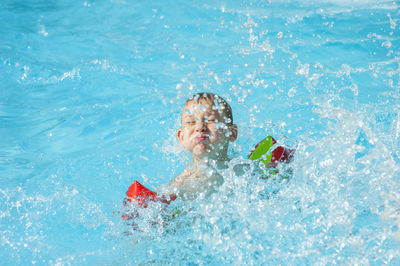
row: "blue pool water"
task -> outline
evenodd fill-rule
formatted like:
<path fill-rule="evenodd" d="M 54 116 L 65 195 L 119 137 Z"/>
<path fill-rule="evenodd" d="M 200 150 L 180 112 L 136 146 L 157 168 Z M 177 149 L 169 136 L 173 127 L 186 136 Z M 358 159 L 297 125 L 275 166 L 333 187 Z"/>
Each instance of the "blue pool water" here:
<path fill-rule="evenodd" d="M 400 184 L 399 179 L 400 151 L 400 14 L 398 1 L 340 0 L 300 1 L 137 1 L 121 0 L 55 1 L 3 0 L 0 5 L 0 250 L 2 265 L 48 264 L 52 265 L 179 264 L 317 264 L 379 265 L 400 263 Z M 290 166 L 294 172 L 289 180 L 261 180 L 248 173 L 238 177 L 229 169 L 224 172 L 225 184 L 210 198 L 172 204 L 183 212 L 171 222 L 161 215 L 157 204 L 141 212 L 140 230 L 133 230 L 120 219 L 124 194 L 134 178 L 155 190 L 166 184 L 184 168 L 186 163 L 175 136 L 179 123 L 180 109 L 188 96 L 200 91 L 211 91 L 227 98 L 234 111 L 234 119 L 239 128 L 239 138 L 232 147 L 232 167 L 243 162 L 250 148 L 266 135 L 272 135 L 283 144 L 296 148 L 295 159 Z"/>

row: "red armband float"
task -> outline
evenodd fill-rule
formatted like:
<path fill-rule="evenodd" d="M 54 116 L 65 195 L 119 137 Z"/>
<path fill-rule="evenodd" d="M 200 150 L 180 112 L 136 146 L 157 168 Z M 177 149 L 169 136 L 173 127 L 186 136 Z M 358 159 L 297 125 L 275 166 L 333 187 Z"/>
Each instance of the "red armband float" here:
<path fill-rule="evenodd" d="M 164 196 L 158 197 L 156 193 L 150 190 L 137 181 L 135 179 L 134 181 L 131 185 L 126 193 L 126 197 L 127 196 L 124 200 L 124 205 L 126 206 L 133 202 L 134 201 L 136 201 L 140 207 L 147 208 L 148 206 L 148 201 L 159 201 L 163 203 L 169 205 L 172 201 L 176 200 L 177 196 L 174 194 L 170 194 L 168 200 L 166 196 Z M 134 215 L 127 214 L 123 214 L 121 219 L 128 220 L 134 217 L 132 216 Z"/>

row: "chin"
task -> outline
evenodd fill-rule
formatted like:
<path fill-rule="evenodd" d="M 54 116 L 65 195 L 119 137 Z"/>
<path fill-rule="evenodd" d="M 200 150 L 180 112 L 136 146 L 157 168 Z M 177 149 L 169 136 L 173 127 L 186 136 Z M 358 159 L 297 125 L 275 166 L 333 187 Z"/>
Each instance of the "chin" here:
<path fill-rule="evenodd" d="M 210 152 L 207 148 L 203 147 L 205 148 L 198 148 L 193 150 L 193 154 L 197 157 L 199 158 L 203 158 L 208 156 Z"/>
<path fill-rule="evenodd" d="M 209 149 L 208 145 L 202 144 L 204 143 L 200 143 L 196 145 L 193 149 L 193 153 L 194 153 L 198 155 L 205 153 L 208 153 Z"/>
<path fill-rule="evenodd" d="M 194 153 L 193 154 L 198 157 L 201 158 L 206 157 L 208 154 L 209 153 L 205 150 L 200 150 L 202 151 L 196 150 L 192 152 Z"/>

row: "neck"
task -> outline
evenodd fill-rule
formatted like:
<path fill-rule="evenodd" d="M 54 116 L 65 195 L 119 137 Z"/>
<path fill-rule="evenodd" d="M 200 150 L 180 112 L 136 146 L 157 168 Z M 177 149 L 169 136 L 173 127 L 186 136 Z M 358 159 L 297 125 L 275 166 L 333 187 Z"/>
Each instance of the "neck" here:
<path fill-rule="evenodd" d="M 198 171 L 207 168 L 215 168 L 222 169 L 227 167 L 226 165 L 230 160 L 226 153 L 223 154 L 218 156 L 214 158 L 212 157 L 199 157 L 192 155 L 193 167 L 193 171 Z"/>

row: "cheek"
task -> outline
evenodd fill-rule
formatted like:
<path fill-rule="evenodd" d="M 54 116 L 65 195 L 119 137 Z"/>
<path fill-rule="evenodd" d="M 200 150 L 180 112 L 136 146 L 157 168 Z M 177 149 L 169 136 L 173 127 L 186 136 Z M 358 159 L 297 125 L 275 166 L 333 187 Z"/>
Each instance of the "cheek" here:
<path fill-rule="evenodd" d="M 216 134 L 221 135 L 221 134 L 225 134 L 226 130 L 226 125 L 225 125 L 221 123 L 215 123 L 217 124 L 213 124 L 211 128 L 211 131 Z"/>
<path fill-rule="evenodd" d="M 183 133 L 184 141 L 187 142 L 188 142 L 193 131 L 194 130 L 192 130 L 189 128 L 188 128 L 184 130 Z"/>
<path fill-rule="evenodd" d="M 183 139 L 184 141 L 187 140 L 187 139 L 189 135 L 187 130 L 184 130 L 182 136 L 183 134 Z"/>
<path fill-rule="evenodd" d="M 223 129 L 221 128 L 214 128 L 210 130 L 212 135 L 212 139 L 215 141 L 218 141 L 223 138 L 224 133 L 225 134 Z"/>

